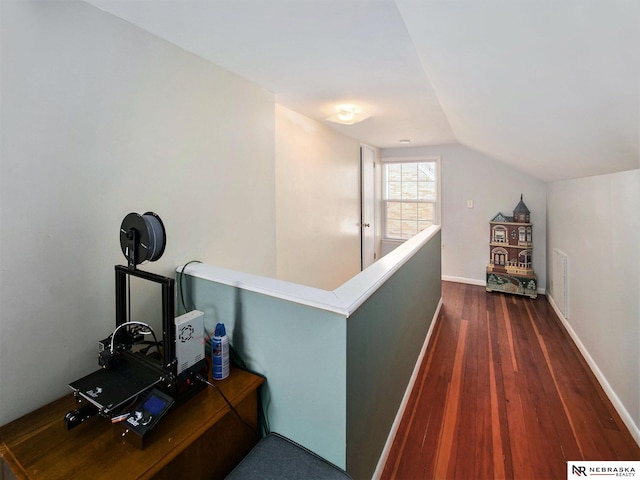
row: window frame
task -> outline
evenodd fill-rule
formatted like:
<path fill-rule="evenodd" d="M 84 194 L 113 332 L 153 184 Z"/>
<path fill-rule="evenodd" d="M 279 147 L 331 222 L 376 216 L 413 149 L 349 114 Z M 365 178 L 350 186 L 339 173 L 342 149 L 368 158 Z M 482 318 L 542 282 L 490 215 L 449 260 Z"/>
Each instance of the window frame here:
<path fill-rule="evenodd" d="M 494 225 L 492 231 L 492 240 L 491 238 L 492 243 L 506 244 L 510 243 L 508 239 L 509 235 L 508 229 L 502 225 Z M 497 235 L 498 231 L 505 235 Z M 503 237 L 503 240 L 499 239 Z"/>
<path fill-rule="evenodd" d="M 381 160 L 383 168 L 381 177 L 382 185 L 381 205 L 382 229 L 382 238 L 383 242 L 402 244 L 408 239 L 402 238 L 387 236 L 387 220 L 388 202 L 396 201 L 387 199 L 387 165 L 392 164 L 415 163 L 427 162 L 435 164 L 435 174 L 436 178 L 435 185 L 435 201 L 423 200 L 415 200 L 416 203 L 434 204 L 432 225 L 441 225 L 441 157 L 438 155 L 422 155 L 418 156 L 396 157 L 383 157 Z"/>

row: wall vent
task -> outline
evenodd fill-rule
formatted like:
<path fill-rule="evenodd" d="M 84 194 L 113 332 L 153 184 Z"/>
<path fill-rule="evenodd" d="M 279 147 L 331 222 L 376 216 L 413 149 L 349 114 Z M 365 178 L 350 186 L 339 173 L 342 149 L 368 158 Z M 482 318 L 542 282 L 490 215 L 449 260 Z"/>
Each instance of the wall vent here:
<path fill-rule="evenodd" d="M 567 284 L 568 278 L 567 273 L 568 259 L 567 254 L 557 249 L 553 249 L 552 274 L 552 297 L 557 307 L 566 320 L 568 317 L 568 305 Z"/>

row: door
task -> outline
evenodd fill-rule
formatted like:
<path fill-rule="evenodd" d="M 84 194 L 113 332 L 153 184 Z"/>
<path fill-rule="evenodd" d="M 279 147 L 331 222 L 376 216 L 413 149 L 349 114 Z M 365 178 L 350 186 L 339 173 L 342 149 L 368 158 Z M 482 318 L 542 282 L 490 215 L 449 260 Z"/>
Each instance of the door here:
<path fill-rule="evenodd" d="M 376 261 L 375 244 L 375 158 L 375 151 L 370 147 L 363 145 L 361 147 L 361 268 L 364 269 Z"/>

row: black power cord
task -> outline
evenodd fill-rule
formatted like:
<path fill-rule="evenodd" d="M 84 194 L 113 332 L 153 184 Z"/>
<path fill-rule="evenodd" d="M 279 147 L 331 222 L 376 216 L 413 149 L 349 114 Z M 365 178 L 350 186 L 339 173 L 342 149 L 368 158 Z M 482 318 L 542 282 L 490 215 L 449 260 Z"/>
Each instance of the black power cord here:
<path fill-rule="evenodd" d="M 229 348 L 230 358 L 231 362 L 235 365 L 240 369 L 247 372 L 260 377 L 266 382 L 267 379 L 266 376 L 258 372 L 249 369 L 244 361 L 230 343 Z M 270 427 L 266 413 L 265 407 L 263 401 L 263 395 L 259 395 L 259 407 L 261 414 L 261 421 L 263 430 L 265 435 L 270 434 Z"/>
<path fill-rule="evenodd" d="M 262 374 L 249 369 L 240 356 L 230 343 L 230 360 L 240 369 L 260 377 L 266 381 L 266 377 Z M 179 286 L 181 303 L 184 311 L 188 310 L 185 300 L 184 291 L 184 285 L 185 269 L 191 264 L 204 262 L 197 260 L 191 260 L 183 265 L 180 272 Z M 262 400 L 262 396 L 259 396 L 259 400 L 261 416 L 262 429 L 266 435 L 270 433 L 270 428 L 264 405 Z M 223 393 L 213 384 L 200 375 L 195 377 L 200 381 L 216 389 L 222 396 L 230 407 L 242 421 L 246 424 L 230 403 L 225 397 Z M 259 434 L 254 428 L 247 424 L 256 435 L 260 438 Z M 210 346 L 210 339 L 207 335 L 207 345 Z M 195 304 L 192 304 L 193 309 L 196 309 Z"/>
<path fill-rule="evenodd" d="M 184 289 L 183 280 L 185 275 L 184 273 L 187 266 L 194 263 L 202 263 L 201 261 L 197 260 L 193 260 L 184 264 L 181 270 L 180 277 L 180 295 L 182 306 L 186 313 L 187 309 L 184 296 Z"/>
<path fill-rule="evenodd" d="M 250 424 L 244 419 L 242 417 L 220 389 L 214 384 L 208 381 L 204 376 L 200 374 L 196 374 L 195 378 L 200 381 L 210 386 L 216 390 L 222 397 L 230 408 L 235 414 L 241 422 L 249 428 L 256 436 L 259 440 L 260 436 L 258 431 Z"/>

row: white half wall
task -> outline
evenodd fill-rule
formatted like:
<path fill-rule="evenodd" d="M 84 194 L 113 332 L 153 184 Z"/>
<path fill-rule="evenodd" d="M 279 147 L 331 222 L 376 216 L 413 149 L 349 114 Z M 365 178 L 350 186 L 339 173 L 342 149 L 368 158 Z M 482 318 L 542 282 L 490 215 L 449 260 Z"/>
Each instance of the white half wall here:
<path fill-rule="evenodd" d="M 548 259 L 551 263 L 553 249 L 558 249 L 568 255 L 567 284 L 568 317 L 566 323 L 581 350 L 636 439 L 640 444 L 640 194 L 640 169 L 619 173 L 551 183 L 548 186 Z M 549 293 L 553 299 L 555 286 L 550 282 Z"/>
<path fill-rule="evenodd" d="M 534 270 L 538 278 L 538 288 L 544 290 L 546 283 L 546 187 L 543 182 L 518 171 L 497 160 L 458 144 L 425 147 L 382 149 L 381 158 L 406 156 L 435 155 L 441 156 L 442 222 L 442 274 L 445 279 L 467 283 L 484 285 L 486 281 L 485 273 L 489 258 L 489 221 L 499 212 L 510 216 L 523 193 L 525 203 L 531 212 L 531 221 L 533 225 L 533 260 Z M 467 208 L 467 200 L 473 201 L 473 208 Z"/>
<path fill-rule="evenodd" d="M 119 243 L 119 227 L 127 213 L 153 211 L 160 215 L 167 230 L 167 247 L 160 261 L 140 268 L 172 277 L 176 266 L 195 259 L 264 276 L 275 276 L 275 100 L 271 93 L 84 2 L 2 2 L 1 6 L 2 106 L 1 154 L 0 361 L 0 425 L 70 391 L 66 384 L 97 368 L 97 343 L 114 329 L 114 265 L 124 263 Z"/>
<path fill-rule="evenodd" d="M 330 127 L 276 104 L 276 154 L 277 278 L 288 281 L 327 290 L 333 290 L 360 271 L 360 144 L 357 140 L 338 133 Z"/>

